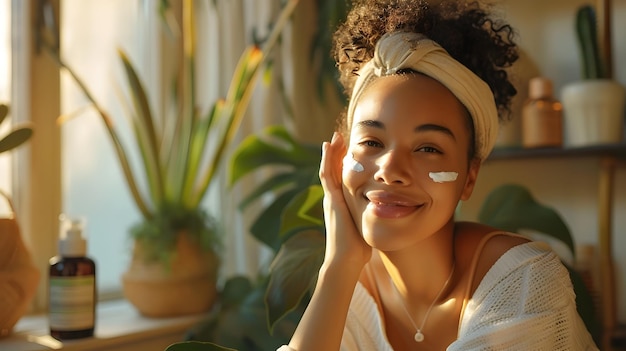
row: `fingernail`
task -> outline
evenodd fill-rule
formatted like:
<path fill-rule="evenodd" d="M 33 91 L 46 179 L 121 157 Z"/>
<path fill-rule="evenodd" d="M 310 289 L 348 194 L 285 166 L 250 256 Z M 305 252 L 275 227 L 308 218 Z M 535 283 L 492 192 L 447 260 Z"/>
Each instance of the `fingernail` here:
<path fill-rule="evenodd" d="M 332 137 L 331 142 L 333 142 L 337 139 L 338 135 L 338 133 L 336 132 L 334 132 Z"/>

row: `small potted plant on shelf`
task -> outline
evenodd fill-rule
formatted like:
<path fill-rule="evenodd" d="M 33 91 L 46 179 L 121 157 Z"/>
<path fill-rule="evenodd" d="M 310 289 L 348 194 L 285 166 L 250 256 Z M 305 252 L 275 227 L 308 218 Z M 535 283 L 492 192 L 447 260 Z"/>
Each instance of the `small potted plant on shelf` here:
<path fill-rule="evenodd" d="M 36 267 L 28 250 L 22 240 L 15 212 L 11 199 L 7 194 L 0 190 L 0 197 L 8 202 L 12 215 L 8 217 L 0 217 L 0 286 L 4 287 L 0 291 L 0 338 L 9 335 L 15 325 L 27 310 L 28 306 L 34 295 L 39 282 L 40 272 Z M 11 130 L 6 134 L 0 137 L 0 153 L 7 152 L 19 146 L 32 137 L 33 130 L 29 125 L 22 125 Z M 9 112 L 8 105 L 0 104 L 0 126 L 2 126 Z"/>
<path fill-rule="evenodd" d="M 565 132 L 565 145 L 572 147 L 621 142 L 623 139 L 624 111 L 626 92 L 623 86 L 610 77 L 609 70 L 600 52 L 596 22 L 596 15 L 593 5 L 584 5 L 578 8 L 576 15 L 576 32 L 580 51 L 582 80 L 573 82 L 564 86 L 562 90 L 562 100 L 564 116 Z"/>
<path fill-rule="evenodd" d="M 246 110 L 257 80 L 268 57 L 298 0 L 290 0 L 286 2 L 263 47 L 251 44 L 242 55 L 233 75 L 226 97 L 215 102 L 210 110 L 204 112 L 195 104 L 198 99 L 195 82 L 196 27 L 193 0 L 183 0 L 181 4 L 181 66 L 177 71 L 175 93 L 163 114 L 177 125 L 163 123 L 151 106 L 143 83 L 130 59 L 120 49 L 119 56 L 125 70 L 132 106 L 129 115 L 136 148 L 140 151 L 141 158 L 134 165 L 106 110 L 96 100 L 78 75 L 64 61 L 56 44 L 53 24 L 43 28 L 38 40 L 63 70 L 68 72 L 100 116 L 110 137 L 133 199 L 142 216 L 142 220 L 130 229 L 134 243 L 131 263 L 122 280 L 125 297 L 145 316 L 160 317 L 205 312 L 213 305 L 217 294 L 217 271 L 219 262 L 217 251 L 220 241 L 215 222 L 203 207 L 202 202 L 210 186 L 214 182 Z M 161 9 L 165 15 L 173 15 L 170 1 L 163 1 Z M 141 175 L 134 173 L 135 168 L 143 171 Z"/>

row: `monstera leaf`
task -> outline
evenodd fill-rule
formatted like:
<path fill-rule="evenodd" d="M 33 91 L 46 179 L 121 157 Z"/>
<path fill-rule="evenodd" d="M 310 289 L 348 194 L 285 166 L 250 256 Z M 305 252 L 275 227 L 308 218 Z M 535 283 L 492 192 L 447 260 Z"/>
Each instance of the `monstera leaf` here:
<path fill-rule="evenodd" d="M 494 227 L 513 232 L 519 232 L 525 230 L 530 230 L 538 232 L 554 238 L 562 242 L 568 247 L 573 255 L 575 251 L 573 239 L 567 226 L 562 218 L 557 211 L 550 207 L 543 205 L 536 201 L 528 189 L 520 185 L 514 184 L 507 184 L 494 189 L 487 197 L 480 210 L 478 218 L 480 222 Z"/>

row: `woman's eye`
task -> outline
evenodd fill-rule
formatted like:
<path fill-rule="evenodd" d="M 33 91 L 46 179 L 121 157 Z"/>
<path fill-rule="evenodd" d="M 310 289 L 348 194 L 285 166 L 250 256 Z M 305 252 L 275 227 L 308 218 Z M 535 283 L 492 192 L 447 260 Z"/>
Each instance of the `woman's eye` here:
<path fill-rule="evenodd" d="M 419 148 L 417 151 L 429 153 L 441 153 L 437 148 L 430 146 L 426 146 Z"/>
<path fill-rule="evenodd" d="M 366 140 L 359 143 L 359 144 L 363 146 L 372 147 L 382 147 L 382 144 L 376 141 L 372 140 Z"/>

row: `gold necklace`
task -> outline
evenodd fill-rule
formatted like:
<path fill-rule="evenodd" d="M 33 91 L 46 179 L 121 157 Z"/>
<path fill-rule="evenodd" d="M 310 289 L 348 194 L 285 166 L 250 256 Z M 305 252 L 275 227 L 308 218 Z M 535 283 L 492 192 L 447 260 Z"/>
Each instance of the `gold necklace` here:
<path fill-rule="evenodd" d="M 398 296 L 402 306 L 407 316 L 413 325 L 416 330 L 416 332 L 414 336 L 414 340 L 419 343 L 423 341 L 425 337 L 422 331 L 425 325 L 431 311 L 437 301 L 450 282 L 454 272 L 455 268 L 456 261 L 453 261 L 452 269 L 447 279 L 439 292 L 429 307 L 419 328 L 417 326 L 407 309 L 403 299 L 398 290 L 395 284 L 391 278 L 390 279 L 395 292 Z"/>

